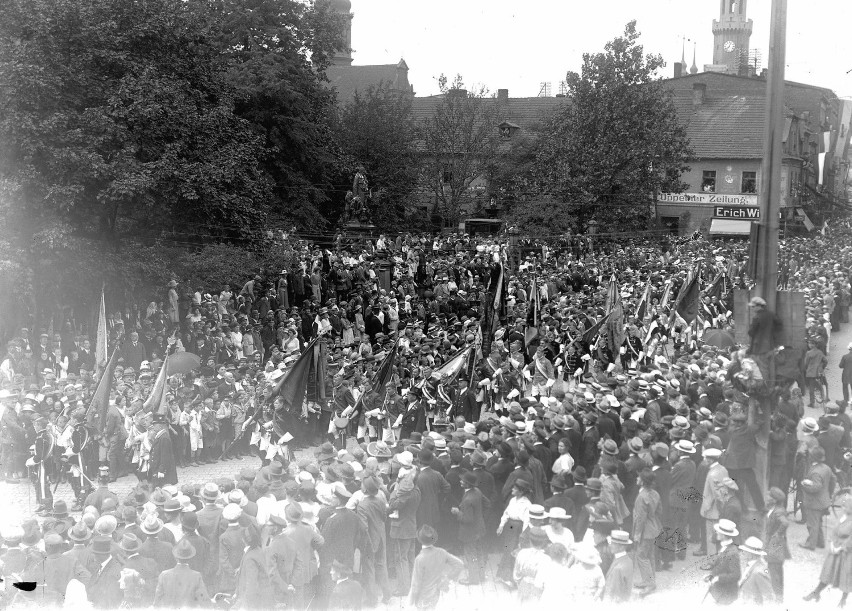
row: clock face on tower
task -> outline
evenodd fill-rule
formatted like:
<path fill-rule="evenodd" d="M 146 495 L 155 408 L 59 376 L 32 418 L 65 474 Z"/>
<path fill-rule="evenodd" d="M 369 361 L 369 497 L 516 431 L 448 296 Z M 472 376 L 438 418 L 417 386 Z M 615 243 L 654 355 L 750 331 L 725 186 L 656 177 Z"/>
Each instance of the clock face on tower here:
<path fill-rule="evenodd" d="M 729 53 L 734 51 L 736 47 L 735 43 L 733 41 L 729 40 L 724 43 L 724 50 Z"/>

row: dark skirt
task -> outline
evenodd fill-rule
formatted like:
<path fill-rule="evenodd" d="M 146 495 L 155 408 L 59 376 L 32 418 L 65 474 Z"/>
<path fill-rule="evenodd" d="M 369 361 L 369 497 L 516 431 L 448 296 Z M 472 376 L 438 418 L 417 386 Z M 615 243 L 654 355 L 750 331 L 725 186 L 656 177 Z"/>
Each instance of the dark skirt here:
<path fill-rule="evenodd" d="M 825 558 L 820 576 L 820 582 L 839 589 L 842 592 L 847 593 L 852 592 L 852 553 L 841 551 L 840 553 L 834 554 L 828 553 Z"/>

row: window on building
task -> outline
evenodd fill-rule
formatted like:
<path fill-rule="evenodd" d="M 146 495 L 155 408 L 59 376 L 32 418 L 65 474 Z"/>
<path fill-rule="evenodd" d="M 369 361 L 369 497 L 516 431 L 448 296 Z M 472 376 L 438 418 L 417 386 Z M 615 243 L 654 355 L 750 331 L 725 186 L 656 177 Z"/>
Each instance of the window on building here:
<path fill-rule="evenodd" d="M 756 172 L 743 171 L 742 178 L 741 193 L 757 193 L 756 189 L 757 185 L 756 180 Z"/>
<path fill-rule="evenodd" d="M 703 192 L 716 192 L 716 171 L 703 171 L 702 185 L 701 186 Z"/>
<path fill-rule="evenodd" d="M 450 169 L 446 169 L 443 171 L 442 178 L 442 182 L 444 183 L 448 183 L 452 182 L 453 177 L 453 173 Z"/>

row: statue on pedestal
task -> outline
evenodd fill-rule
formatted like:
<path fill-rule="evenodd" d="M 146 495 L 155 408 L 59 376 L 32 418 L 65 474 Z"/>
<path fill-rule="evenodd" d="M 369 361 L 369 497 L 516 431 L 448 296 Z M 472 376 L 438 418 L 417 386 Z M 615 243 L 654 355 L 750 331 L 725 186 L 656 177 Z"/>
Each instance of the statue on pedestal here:
<path fill-rule="evenodd" d="M 352 190 L 347 192 L 345 199 L 345 208 L 343 218 L 343 223 L 357 222 L 366 224 L 370 224 L 370 218 L 369 205 L 371 201 L 371 196 L 365 171 L 363 166 L 359 166 L 353 180 Z"/>

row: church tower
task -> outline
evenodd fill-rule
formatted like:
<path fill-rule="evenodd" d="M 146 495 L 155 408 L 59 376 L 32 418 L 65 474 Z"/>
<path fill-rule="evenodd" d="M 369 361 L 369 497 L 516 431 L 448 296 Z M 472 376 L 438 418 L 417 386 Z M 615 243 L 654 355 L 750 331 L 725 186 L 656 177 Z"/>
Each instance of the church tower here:
<path fill-rule="evenodd" d="M 329 4 L 332 12 L 342 17 L 343 23 L 343 42 L 344 48 L 335 52 L 332 62 L 333 65 L 344 66 L 349 66 L 353 62 L 351 45 L 352 39 L 352 25 L 351 0 L 329 0 Z"/>
<path fill-rule="evenodd" d="M 749 45 L 753 24 L 752 20 L 747 18 L 747 0 L 720 0 L 720 20 L 713 20 L 714 47 L 713 58 L 714 67 L 720 67 L 724 66 L 727 73 L 736 74 L 740 72 L 740 66 L 748 66 Z"/>

